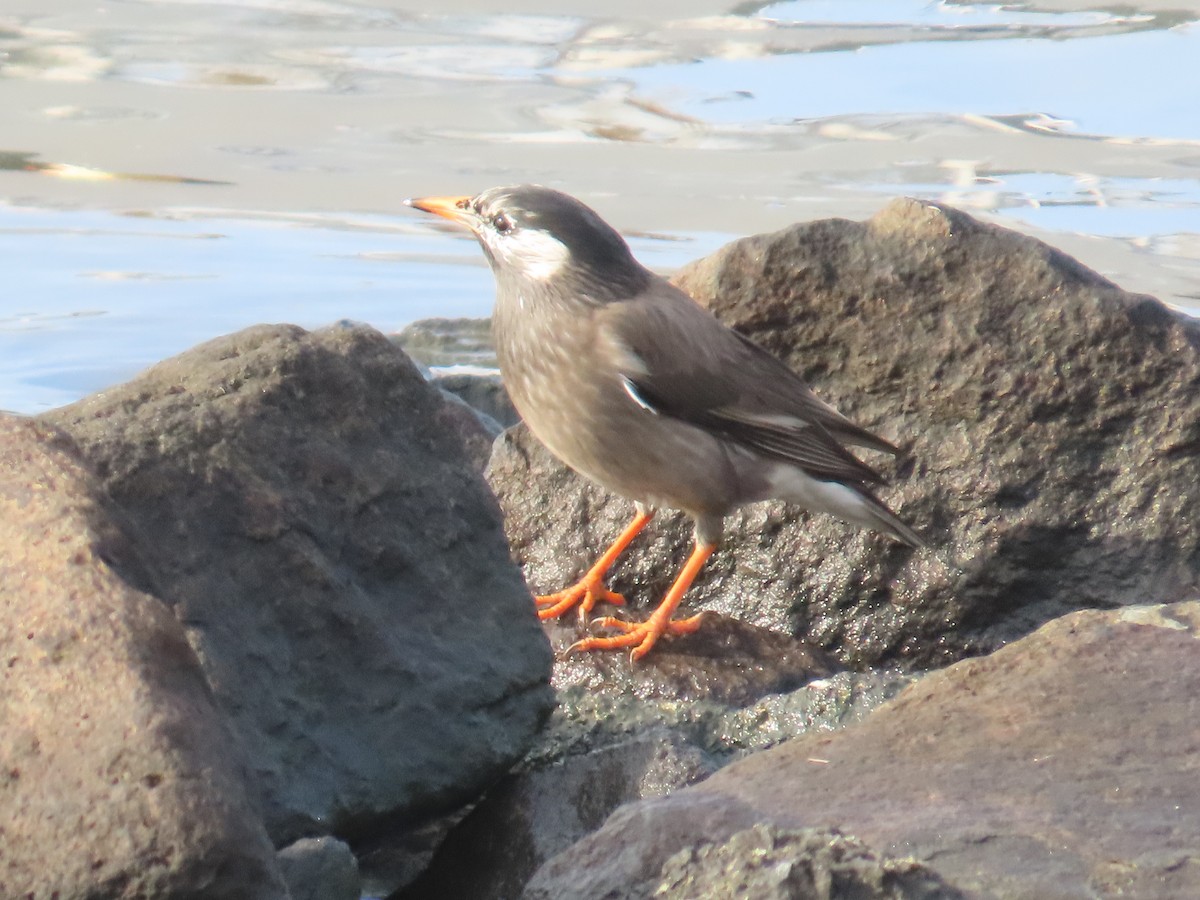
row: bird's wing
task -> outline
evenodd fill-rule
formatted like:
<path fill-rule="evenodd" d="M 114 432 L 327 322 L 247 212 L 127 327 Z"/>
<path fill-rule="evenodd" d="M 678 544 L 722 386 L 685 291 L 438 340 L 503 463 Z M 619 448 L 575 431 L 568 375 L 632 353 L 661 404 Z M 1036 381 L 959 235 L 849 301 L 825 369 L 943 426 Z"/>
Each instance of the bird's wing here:
<path fill-rule="evenodd" d="M 686 421 L 769 457 L 796 465 L 817 478 L 880 483 L 882 477 L 843 448 L 838 439 L 894 451 L 890 444 L 851 423 L 814 395 L 803 380 L 782 362 L 722 324 L 680 290 L 657 278 L 646 292 L 631 300 L 607 305 L 598 314 L 599 333 L 615 363 L 632 400 L 652 412 Z"/>

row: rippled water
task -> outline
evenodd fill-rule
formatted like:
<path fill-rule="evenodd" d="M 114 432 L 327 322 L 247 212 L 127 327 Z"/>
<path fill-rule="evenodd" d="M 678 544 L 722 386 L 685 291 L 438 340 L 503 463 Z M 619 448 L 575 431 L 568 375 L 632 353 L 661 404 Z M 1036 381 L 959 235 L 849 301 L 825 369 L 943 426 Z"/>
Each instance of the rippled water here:
<path fill-rule="evenodd" d="M 822 216 L 866 217 L 898 193 L 947 201 L 1053 242 L 1123 285 L 1196 312 L 1200 307 L 1200 14 L 1196 4 L 1123 3 L 1121 12 L 1070 0 L 1002 6 L 898 0 L 803 0 L 765 5 L 694 2 L 571 4 L 454 2 L 433 14 L 401 3 L 264 0 L 46 3 L 6 0 L 0 14 L 0 252 L 8 287 L 0 296 L 0 408 L 37 412 L 126 378 L 144 366 L 211 336 L 267 320 L 314 326 L 348 317 L 391 330 L 428 315 L 485 315 L 492 286 L 473 243 L 400 206 L 407 195 L 470 192 L 503 182 L 541 181 L 579 194 L 632 237 L 638 255 L 655 268 L 671 269 L 733 237 Z"/>

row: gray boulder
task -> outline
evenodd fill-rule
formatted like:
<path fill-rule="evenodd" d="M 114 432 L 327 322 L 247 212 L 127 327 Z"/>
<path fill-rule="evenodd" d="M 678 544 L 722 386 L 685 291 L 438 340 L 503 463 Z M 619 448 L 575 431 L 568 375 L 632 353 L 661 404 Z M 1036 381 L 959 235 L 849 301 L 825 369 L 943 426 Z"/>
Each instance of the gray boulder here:
<path fill-rule="evenodd" d="M 116 504 L 126 513 L 157 591 L 183 625 L 217 699 L 253 766 L 255 793 L 262 798 L 269 833 L 278 847 L 303 837 L 332 833 L 352 842 L 382 824 L 416 823 L 465 803 L 521 757 L 550 708 L 550 650 L 519 572 L 509 561 L 497 505 L 453 434 L 439 425 L 445 403 L 400 350 L 378 333 L 360 326 L 309 332 L 290 326 L 259 326 L 207 343 L 152 368 L 133 381 L 43 416 L 73 435 Z"/>
<path fill-rule="evenodd" d="M 150 594 L 155 582 L 136 550 L 124 517 L 107 497 L 68 436 L 44 423 L 0 414 L 0 787 L 0 896 L 99 900 L 103 898 L 212 898 L 216 900 L 268 900 L 287 896 L 238 746 L 215 702 L 182 627 L 165 604 Z"/>

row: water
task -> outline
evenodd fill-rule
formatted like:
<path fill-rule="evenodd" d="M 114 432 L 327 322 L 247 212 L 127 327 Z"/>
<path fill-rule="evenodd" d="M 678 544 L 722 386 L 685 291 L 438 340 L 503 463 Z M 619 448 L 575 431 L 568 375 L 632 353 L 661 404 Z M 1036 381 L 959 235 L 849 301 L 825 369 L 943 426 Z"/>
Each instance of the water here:
<path fill-rule="evenodd" d="M 628 235 L 640 259 L 666 272 L 738 235 L 830 215 L 865 218 L 896 194 L 943 200 L 1048 240 L 1124 286 L 1200 311 L 1200 5 L 1139 2 L 1119 14 L 1093 3 L 1052 0 L 1015 7 L 888 0 L 799 0 L 762 6 L 698 2 L 581 4 L 456 2 L 433 14 L 385 1 L 296 0 L 46 3 L 7 0 L 0 14 L 0 104 L 6 124 L 0 147 L 0 258 L 7 276 L 0 302 L 0 408 L 33 413 L 102 389 L 200 341 L 259 322 L 292 322 L 309 327 L 352 318 L 389 331 L 430 315 L 487 315 L 492 282 L 472 241 L 400 205 L 405 196 L 472 192 L 501 182 L 542 181 L 581 195 Z"/>
<path fill-rule="evenodd" d="M 14 208 L 0 212 L 0 248 L 12 248 L 21 268 L 19 292 L 9 293 L 0 311 L 0 409 L 31 412 L 63 404 L 131 377 L 152 363 L 215 336 L 263 322 L 289 322 L 313 329 L 342 319 L 368 322 L 385 331 L 396 331 L 418 318 L 487 315 L 493 281 L 473 240 L 456 240 L 415 226 L 401 228 L 383 217 L 271 216 L 254 218 L 177 213 L 173 218 L 120 215 L 99 211 L 62 211 Z M 693 235 L 675 239 L 634 238 L 630 241 L 641 259 L 666 270 L 719 247 L 728 235 Z"/>

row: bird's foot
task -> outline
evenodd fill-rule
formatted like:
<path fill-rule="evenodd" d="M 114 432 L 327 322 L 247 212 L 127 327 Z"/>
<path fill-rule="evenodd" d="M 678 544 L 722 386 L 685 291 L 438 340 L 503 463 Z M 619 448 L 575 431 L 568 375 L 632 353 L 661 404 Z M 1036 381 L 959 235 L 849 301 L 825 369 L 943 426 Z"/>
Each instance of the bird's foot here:
<path fill-rule="evenodd" d="M 585 619 L 597 603 L 604 602 L 619 606 L 626 604 L 623 595 L 609 590 L 600 577 L 586 575 L 574 585 L 553 594 L 535 597 L 540 621 L 559 617 L 573 607 L 578 606 L 581 621 Z"/>
<path fill-rule="evenodd" d="M 639 660 L 648 653 L 663 634 L 683 634 L 692 633 L 699 629 L 703 613 L 686 619 L 671 620 L 653 615 L 645 622 L 633 622 L 606 616 L 591 623 L 596 626 L 620 629 L 624 634 L 607 637 L 589 637 L 574 643 L 567 649 L 567 653 L 617 649 L 632 646 L 630 654 L 631 662 Z"/>

